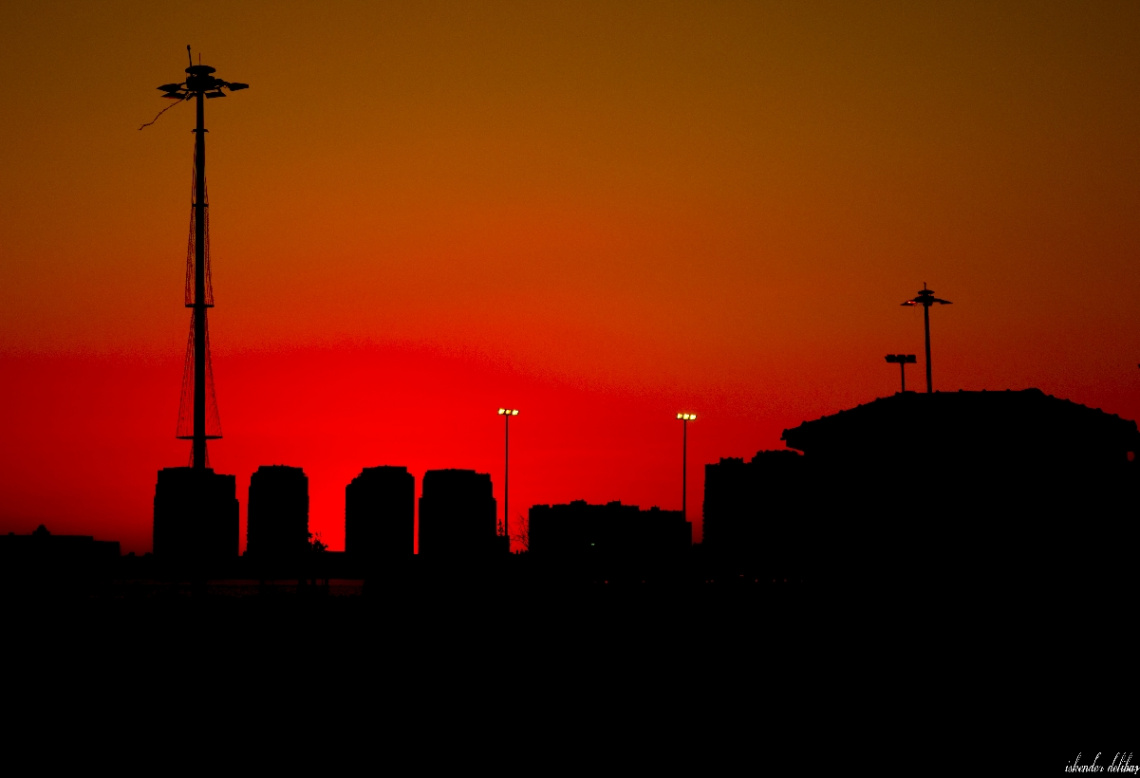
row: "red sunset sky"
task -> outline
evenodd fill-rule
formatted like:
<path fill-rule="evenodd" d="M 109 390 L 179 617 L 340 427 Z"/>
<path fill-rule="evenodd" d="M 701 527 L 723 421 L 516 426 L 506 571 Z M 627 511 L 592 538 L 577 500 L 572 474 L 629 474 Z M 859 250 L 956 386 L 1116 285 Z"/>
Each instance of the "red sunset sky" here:
<path fill-rule="evenodd" d="M 343 548 L 344 485 L 364 466 L 402 464 L 420 480 L 427 469 L 458 466 L 491 473 L 502 509 L 502 404 L 522 409 L 512 426 L 511 520 L 533 504 L 582 499 L 680 508 L 681 409 L 700 414 L 689 433 L 689 510 L 698 538 L 704 463 L 781 447 L 781 430 L 897 390 L 898 372 L 885 353 L 919 353 L 907 379 L 922 385 L 922 313 L 898 306 L 925 283 L 955 304 L 932 310 L 936 389 L 1039 389 L 1133 419 L 1140 415 L 1140 8 L 1135 2 L 324 2 L 144 2 L 37 2 L 0 5 L 0 163 L 0 414 L 0 531 L 78 533 L 122 541 L 124 551 L 149 551 L 156 470 L 188 463 L 189 442 L 174 440 L 189 315 L 182 301 L 190 202 L 193 108 L 180 104 L 140 132 L 163 106 L 157 85 L 184 80 L 187 42 L 223 78 L 252 88 L 206 105 L 214 308 L 209 320 L 223 438 L 209 447 L 214 469 L 236 475 L 243 517 L 250 474 L 262 463 L 303 466 L 311 482 L 311 527 L 334 549 Z"/>

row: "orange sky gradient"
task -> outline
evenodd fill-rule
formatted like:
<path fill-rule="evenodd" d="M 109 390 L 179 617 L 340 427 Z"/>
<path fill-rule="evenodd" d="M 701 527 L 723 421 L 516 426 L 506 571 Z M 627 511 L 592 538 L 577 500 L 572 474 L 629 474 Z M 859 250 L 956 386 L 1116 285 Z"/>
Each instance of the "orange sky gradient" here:
<path fill-rule="evenodd" d="M 0 531 L 50 530 L 121 540 L 125 551 L 149 551 L 156 470 L 188 463 L 189 442 L 174 440 L 189 315 L 182 299 L 190 208 L 193 108 L 179 104 L 143 132 L 136 129 L 168 104 L 154 87 L 185 79 L 187 42 L 223 78 L 251 88 L 206 105 L 214 308 L 209 321 L 223 439 L 209 445 L 214 468 L 237 476 L 243 528 L 249 475 L 262 463 L 303 466 L 311 481 L 311 527 L 334 549 L 343 548 L 344 486 L 363 466 L 406 464 L 420 482 L 425 469 L 463 467 L 491 473 L 502 510 L 502 404 L 522 409 L 511 428 L 511 521 L 533 504 L 581 499 L 680 508 L 681 409 L 700 414 L 689 433 L 689 511 L 698 539 L 704 463 L 779 447 L 782 429 L 898 390 L 898 372 L 885 353 L 918 353 L 907 386 L 922 388 L 922 313 L 898 306 L 925 283 L 955 304 L 931 311 L 936 389 L 1039 389 L 1135 420 L 1140 410 L 1140 6 L 1135 3 L 962 2 L 274 3 L 39 2 L 1 5 L 0 282 L 7 295 L 0 313 Z"/>

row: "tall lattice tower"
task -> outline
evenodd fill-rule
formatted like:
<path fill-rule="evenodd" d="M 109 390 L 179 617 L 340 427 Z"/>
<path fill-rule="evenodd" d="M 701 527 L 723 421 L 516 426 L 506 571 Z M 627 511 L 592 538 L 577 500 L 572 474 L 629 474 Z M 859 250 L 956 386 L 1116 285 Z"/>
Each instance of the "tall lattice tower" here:
<path fill-rule="evenodd" d="M 248 88 L 247 84 L 226 82 L 212 75 L 216 69 L 202 64 L 194 65 L 191 57 L 186 82 L 159 86 L 165 97 L 180 101 L 192 99 L 196 101 L 196 122 L 191 216 L 185 282 L 185 306 L 192 309 L 190 333 L 187 347 L 176 437 L 192 440 L 191 467 L 204 470 L 208 465 L 206 440 L 221 438 L 221 430 L 216 401 L 209 350 L 207 311 L 214 306 L 210 268 L 208 199 L 205 178 L 205 140 L 204 107 L 205 99 L 225 96 L 224 89 L 233 91 Z"/>

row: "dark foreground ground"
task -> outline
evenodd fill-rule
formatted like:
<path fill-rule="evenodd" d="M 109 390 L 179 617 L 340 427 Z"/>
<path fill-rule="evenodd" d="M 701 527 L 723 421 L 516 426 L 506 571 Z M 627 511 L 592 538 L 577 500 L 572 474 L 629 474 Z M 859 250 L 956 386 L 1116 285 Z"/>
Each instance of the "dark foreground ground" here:
<path fill-rule="evenodd" d="M 22 661 L 117 688 L 135 684 L 161 687 L 198 674 L 207 685 L 264 683 L 305 694 L 318 690 L 348 694 L 369 678 L 393 687 L 426 690 L 440 684 L 471 683 L 499 690 L 542 687 L 571 680 L 605 679 L 619 685 L 639 679 L 656 688 L 676 689 L 762 682 L 767 689 L 813 686 L 840 677 L 855 683 L 878 674 L 930 679 L 994 671 L 1002 656 L 1036 637 L 1080 650 L 1096 623 L 1106 630 L 1119 623 L 1124 596 L 1034 589 L 949 593 L 881 587 L 823 587 L 802 584 L 516 587 L 458 582 L 426 588 L 335 579 L 324 585 L 298 587 L 296 581 L 209 581 L 204 584 L 164 581 L 113 581 L 94 591 L 8 592 L 2 600 L 7 667 Z"/>
<path fill-rule="evenodd" d="M 7 593 L 2 600 L 6 714 L 69 738 L 79 729 L 110 727 L 127 749 L 157 736 L 191 755 L 236 746 L 299 762 L 363 751 L 383 765 L 396 753 L 414 753 L 416 765 L 450 773 L 515 759 L 532 771 L 655 772 L 688 767 L 701 774 L 821 774 L 846 771 L 859 759 L 969 766 L 972 743 L 1002 743 L 1010 729 L 1045 725 L 1063 739 L 1005 753 L 984 772 L 1016 772 L 1044 758 L 1045 773 L 1059 773 L 1084 747 L 1082 726 L 1135 677 L 1133 649 L 1118 630 L 1133 594 L 1030 587 L 954 594 L 865 587 L 822 588 L 805 585 L 576 586 L 513 590 L 479 585 L 417 588 L 332 580 L 327 590 L 287 582 L 213 581 L 196 588 L 187 583 L 118 580 L 93 593 Z"/>

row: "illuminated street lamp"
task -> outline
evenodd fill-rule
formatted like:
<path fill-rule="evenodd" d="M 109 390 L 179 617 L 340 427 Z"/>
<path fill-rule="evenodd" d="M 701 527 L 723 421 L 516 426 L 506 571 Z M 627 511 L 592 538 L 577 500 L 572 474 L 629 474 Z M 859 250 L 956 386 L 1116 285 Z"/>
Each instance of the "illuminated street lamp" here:
<path fill-rule="evenodd" d="M 924 314 L 926 366 L 927 393 L 933 393 L 932 384 L 931 355 L 930 340 L 929 309 L 934 303 L 943 304 L 951 304 L 950 301 L 935 298 L 933 290 L 928 290 L 924 281 L 924 287 L 915 298 L 901 303 L 902 306 L 912 306 L 919 305 L 923 306 Z"/>
<path fill-rule="evenodd" d="M 694 421 L 697 417 L 695 413 L 682 412 L 677 414 L 676 418 L 683 421 L 683 461 L 682 476 L 682 515 L 683 521 L 686 517 L 687 503 L 687 425 L 689 421 Z"/>
<path fill-rule="evenodd" d="M 509 551 L 510 536 L 509 533 L 509 421 L 512 416 L 517 416 L 519 412 L 517 409 L 498 408 L 498 414 L 504 417 L 505 421 L 505 457 L 504 480 L 504 505 L 503 534 L 507 539 L 507 546 Z"/>
<path fill-rule="evenodd" d="M 905 392 L 905 364 L 916 363 L 916 355 L 910 354 L 890 354 L 886 356 L 886 362 L 891 363 L 896 363 L 900 364 L 901 383 L 901 392 Z"/>

